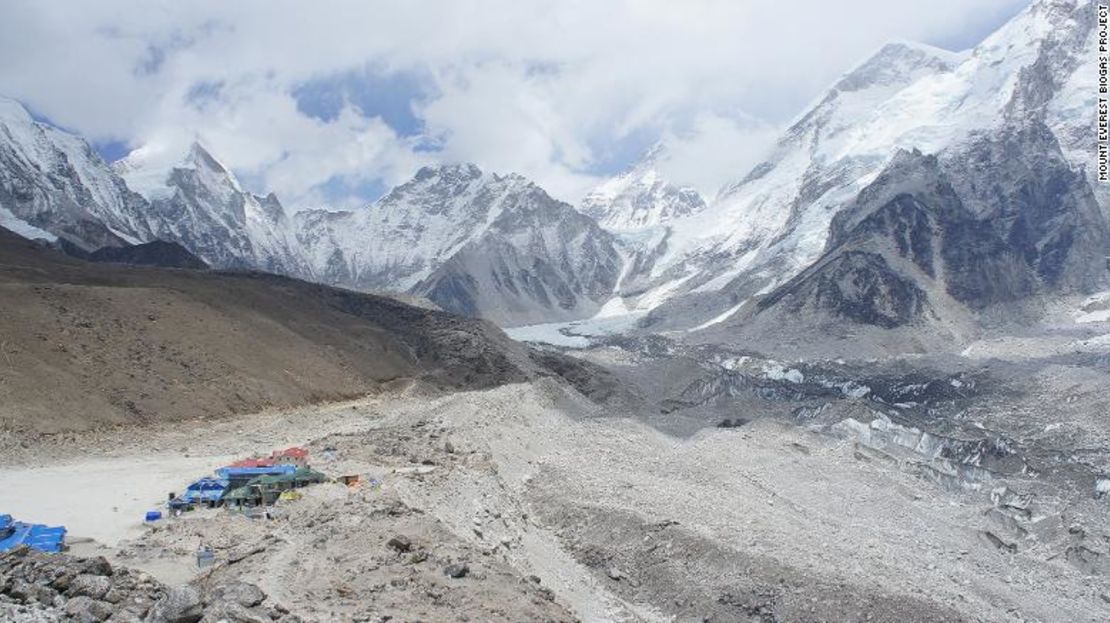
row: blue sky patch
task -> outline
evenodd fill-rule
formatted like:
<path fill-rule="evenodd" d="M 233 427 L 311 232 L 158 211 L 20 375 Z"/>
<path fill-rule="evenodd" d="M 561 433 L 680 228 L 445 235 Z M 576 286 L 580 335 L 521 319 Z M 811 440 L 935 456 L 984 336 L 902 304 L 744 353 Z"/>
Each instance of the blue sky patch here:
<path fill-rule="evenodd" d="M 414 112 L 415 105 L 431 97 L 434 91 L 429 80 L 425 79 L 413 72 L 383 72 L 371 67 L 316 79 L 299 85 L 291 92 L 301 113 L 325 122 L 334 121 L 348 102 L 362 111 L 363 115 L 370 117 L 379 117 L 399 135 L 406 137 L 417 136 L 423 132 L 424 123 Z"/>
<path fill-rule="evenodd" d="M 346 176 L 336 175 L 317 187 L 327 204 L 340 204 L 355 196 L 369 204 L 381 196 L 388 190 L 380 178 L 369 179 L 371 178 L 351 179 Z"/>

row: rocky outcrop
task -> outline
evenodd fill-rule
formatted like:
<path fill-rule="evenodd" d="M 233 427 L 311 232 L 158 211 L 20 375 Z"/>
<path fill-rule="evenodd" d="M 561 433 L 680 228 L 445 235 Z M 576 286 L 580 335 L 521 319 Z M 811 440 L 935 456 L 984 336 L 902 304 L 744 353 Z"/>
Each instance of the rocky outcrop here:
<path fill-rule="evenodd" d="M 942 318 L 954 303 L 978 310 L 1031 297 L 1081 293 L 1098 288 L 1108 277 L 1101 260 L 1110 248 L 1110 228 L 1102 218 L 1095 196 L 1082 174 L 1069 168 L 1052 134 L 1040 126 L 970 142 L 964 149 L 946 152 L 943 157 L 903 152 L 831 222 L 829 249 L 813 266 L 759 302 L 760 311 L 783 305 L 796 312 L 808 305 L 854 322 L 892 328 L 921 319 L 927 310 Z"/>
<path fill-rule="evenodd" d="M 20 548 L 0 555 L 0 615 L 7 621 L 26 622 L 58 620 L 165 623 L 257 623 L 265 621 L 300 622 L 299 618 L 280 605 L 274 603 L 256 586 L 238 581 L 215 581 L 203 577 L 193 583 L 178 587 L 168 587 L 144 573 L 110 565 L 104 558 L 82 558 L 61 554 L 48 554 L 27 548 Z"/>
<path fill-rule="evenodd" d="M 177 242 L 213 267 L 251 269 L 298 277 L 306 277 L 310 274 L 284 209 L 277 197 L 272 194 L 262 197 L 243 190 L 235 176 L 200 144 L 195 142 L 184 160 L 163 176 L 163 187 L 151 192 L 150 210 L 152 237 L 163 240 Z M 136 163 L 126 162 L 118 168 L 128 175 L 153 175 Z"/>

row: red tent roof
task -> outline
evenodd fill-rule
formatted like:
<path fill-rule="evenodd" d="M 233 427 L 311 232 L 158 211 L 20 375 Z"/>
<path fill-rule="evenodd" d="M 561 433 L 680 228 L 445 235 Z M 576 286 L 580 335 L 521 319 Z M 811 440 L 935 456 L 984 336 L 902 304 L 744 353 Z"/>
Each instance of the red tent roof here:
<path fill-rule="evenodd" d="M 274 465 L 273 459 L 267 458 L 251 458 L 238 461 L 231 464 L 230 467 L 270 467 Z"/>
<path fill-rule="evenodd" d="M 307 458 L 310 452 L 306 449 L 301 447 L 291 447 L 284 450 L 276 451 L 273 452 L 273 458 L 286 457 L 284 456 L 295 458 Z"/>

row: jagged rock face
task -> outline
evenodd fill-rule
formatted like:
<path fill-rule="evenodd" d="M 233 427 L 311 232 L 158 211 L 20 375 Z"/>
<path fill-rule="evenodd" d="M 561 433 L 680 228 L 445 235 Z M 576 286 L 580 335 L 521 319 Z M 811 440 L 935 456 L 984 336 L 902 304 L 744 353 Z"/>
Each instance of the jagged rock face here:
<path fill-rule="evenodd" d="M 965 228 L 949 227 L 943 250 L 950 294 L 976 308 L 1041 292 L 1085 292 L 1102 287 L 1109 277 L 1103 259 L 1110 250 L 1110 228 L 1101 211 L 1094 193 L 1082 172 L 1075 171 L 1062 155 L 1054 136 L 1044 126 L 1034 127 L 973 143 L 968 150 L 942 160 L 945 172 L 973 219 Z M 1020 278 L 1006 281 L 1006 270 L 992 270 L 989 263 L 1000 258 L 1019 267 Z M 1013 282 L 1013 288 L 999 288 L 999 283 Z M 1022 282 L 1034 284 L 1030 289 L 1021 287 Z M 973 261 L 978 255 L 988 264 Z"/>
<path fill-rule="evenodd" d="M 148 238 L 150 234 L 145 218 L 145 201 L 125 185 L 84 141 L 44 124 L 35 122 L 19 103 L 0 97 L 0 223 L 29 236 L 51 239 L 59 235 L 89 251 L 102 246 L 137 242 Z"/>
<path fill-rule="evenodd" d="M 329 214 L 318 210 L 297 215 L 298 238 L 307 250 L 312 267 L 321 280 L 362 289 L 392 289 L 408 291 L 484 231 L 517 191 L 529 184 L 521 177 L 486 174 L 472 164 L 422 168 L 410 181 L 395 188 L 377 202 L 361 210 Z"/>
<path fill-rule="evenodd" d="M 314 276 L 326 282 L 363 289 L 396 289 L 426 297 L 447 310 L 490 319 L 503 324 L 523 324 L 589 316 L 610 296 L 620 271 L 621 260 L 612 236 L 568 205 L 550 198 L 543 190 L 520 176 L 487 174 L 472 164 L 421 168 L 415 177 L 364 210 L 340 213 L 310 212 L 296 216 L 300 242 L 307 249 Z"/>
<path fill-rule="evenodd" d="M 593 314 L 612 292 L 622 261 L 612 236 L 589 219 L 520 176 L 486 174 L 473 165 L 429 167 L 364 210 L 344 212 L 305 211 L 290 219 L 274 194 L 260 197 L 243 190 L 233 174 L 197 143 L 179 165 L 161 171 L 155 161 L 161 156 L 138 150 L 112 169 L 81 139 L 33 121 L 19 103 L 9 102 L 0 117 L 0 224 L 25 236 L 49 239 L 64 235 L 72 252 L 161 240 L 179 244 L 205 263 L 216 268 L 254 269 L 363 290 L 391 290 L 428 296 L 448 310 L 515 323 L 579 318 Z M 130 191 L 124 178 L 145 191 L 147 199 Z"/>
<path fill-rule="evenodd" d="M 649 311 L 643 326 L 658 330 L 701 328 L 728 320 L 740 309 L 820 267 L 842 272 L 890 270 L 925 291 L 931 308 L 945 310 L 956 304 L 977 310 L 1038 294 L 1090 290 L 1105 284 L 1110 186 L 1092 184 L 1089 77 L 1097 69 L 1089 52 L 1097 35 L 1089 0 L 1040 0 L 968 53 L 958 54 L 910 43 L 891 44 L 843 77 L 783 135 L 766 160 L 707 205 L 696 193 L 661 180 L 652 156 L 588 196 L 582 216 L 518 176 L 488 175 L 472 165 L 429 167 L 364 210 L 337 212 L 307 211 L 289 220 L 276 196 L 259 197 L 242 190 L 229 171 L 198 145 L 181 165 L 164 172 L 143 167 L 142 158 L 129 158 L 117 168 L 134 188 L 141 188 L 150 202 L 131 192 L 80 139 L 34 122 L 14 101 L 0 108 L 0 224 L 33 237 L 65 236 L 86 249 L 160 239 L 178 242 L 213 266 L 259 269 L 362 290 L 394 290 L 429 296 L 446 309 L 494 318 L 505 325 L 575 319 L 591 315 L 615 292 L 625 310 Z M 938 156 L 935 184 L 950 189 L 951 198 L 920 184 L 920 174 L 895 162 L 895 153 L 916 150 Z M 831 261 L 829 254 L 850 250 L 879 256 L 887 268 L 874 261 Z"/>
<path fill-rule="evenodd" d="M 230 173 L 198 143 L 182 164 L 167 172 L 144 170 L 139 162 L 123 162 L 118 170 L 126 176 L 142 180 L 141 187 L 151 190 L 152 201 L 130 190 L 125 180 L 82 139 L 32 119 L 20 103 L 0 98 L 0 222 L 12 230 L 31 237 L 62 237 L 79 249 L 90 251 L 106 246 L 119 246 L 158 240 L 177 242 L 213 266 L 224 268 L 250 268 L 304 277 L 308 273 L 291 234 L 284 210 L 274 195 L 261 198 L 243 191 Z"/>
<path fill-rule="evenodd" d="M 309 277 L 309 270 L 302 257 L 283 207 L 273 193 L 262 198 L 243 190 L 234 176 L 201 145 L 194 144 L 184 162 L 164 175 L 164 188 L 152 193 L 150 207 L 153 237 L 178 242 L 212 266 L 222 268 L 247 268 L 300 277 Z M 135 162 L 121 168 L 126 178 L 152 175 Z"/>
<path fill-rule="evenodd" d="M 904 152 L 833 221 L 829 249 L 821 260 L 761 302 L 763 311 L 780 304 L 796 311 L 808 305 L 854 322 L 890 328 L 921 319 L 927 311 L 943 317 L 950 298 L 975 310 L 1040 294 L 1084 292 L 1106 282 L 1106 271 L 1099 260 L 1110 246 L 1110 234 L 1083 174 L 1070 169 L 1050 132 L 1044 128 L 1030 128 L 1001 136 L 984 138 L 942 158 Z"/>
<path fill-rule="evenodd" d="M 761 297 L 805 270 L 833 245 L 834 217 L 854 204 L 858 195 L 886 169 L 899 149 L 937 154 L 945 164 L 948 182 L 979 221 L 996 209 L 992 233 L 970 234 L 962 251 L 973 256 L 952 261 L 970 266 L 988 261 L 1006 263 L 1009 256 L 1021 256 L 1020 265 L 1034 265 L 1034 281 L 1027 280 L 1024 269 L 1015 269 L 1008 281 L 988 283 L 969 271 L 961 298 L 975 308 L 1040 292 L 1059 275 L 1071 285 L 1092 284 L 1103 276 L 1078 274 L 1064 263 L 1100 265 L 1097 235 L 1068 243 L 1067 235 L 1104 230 L 1110 204 L 1105 187 L 1089 184 L 1094 147 L 1089 118 L 1094 103 L 1087 76 L 1095 72 L 1088 51 L 1095 45 L 1094 10 L 1083 0 L 1043 0 L 1032 5 L 966 55 L 909 44 L 892 44 L 842 79 L 786 133 L 768 159 L 739 182 L 726 187 L 703 215 L 676 222 L 671 250 L 656 262 L 647 288 L 664 301 L 648 318 L 654 328 L 679 328 L 711 318 L 741 301 Z M 1055 203 L 1075 203 L 1075 209 L 1054 215 Z M 989 248 L 992 243 L 1010 246 L 1013 252 Z M 1000 265 L 985 272 L 997 275 L 1006 273 Z M 1074 198 L 1094 192 L 1094 202 Z M 698 231 L 727 232 L 719 235 L 696 235 Z M 1084 170 L 1084 175 L 1069 175 L 1067 170 Z M 1075 228 L 1065 222 L 1078 217 Z"/>
<path fill-rule="evenodd" d="M 881 254 L 858 251 L 846 251 L 827 262 L 810 278 L 783 292 L 783 296 L 793 295 L 787 305 L 792 312 L 800 312 L 807 306 L 854 322 L 873 325 L 888 329 L 905 325 L 919 318 L 928 306 L 925 292 L 911 281 L 894 271 Z M 768 303 L 781 301 L 779 297 L 770 297 Z"/>
<path fill-rule="evenodd" d="M 554 200 L 536 186 L 530 184 L 512 199 L 511 209 L 505 209 L 478 238 L 468 244 L 414 289 L 446 309 L 490 319 L 505 326 L 573 319 L 592 316 L 611 295 L 621 272 L 622 260 L 614 239 L 589 218 L 577 212 L 568 205 Z"/>
<path fill-rule="evenodd" d="M 676 222 L 669 251 L 653 266 L 656 277 L 646 288 L 665 292 L 664 305 L 649 318 L 658 328 L 681 327 L 683 322 L 698 324 L 738 302 L 763 294 L 802 271 L 821 256 L 833 215 L 870 181 L 895 148 L 891 143 L 854 150 L 860 125 L 877 106 L 918 81 L 948 74 L 960 63 L 960 55 L 917 44 L 899 43 L 886 46 L 835 84 L 826 95 L 785 132 L 766 159 L 741 180 L 725 186 L 706 211 L 694 217 Z"/>

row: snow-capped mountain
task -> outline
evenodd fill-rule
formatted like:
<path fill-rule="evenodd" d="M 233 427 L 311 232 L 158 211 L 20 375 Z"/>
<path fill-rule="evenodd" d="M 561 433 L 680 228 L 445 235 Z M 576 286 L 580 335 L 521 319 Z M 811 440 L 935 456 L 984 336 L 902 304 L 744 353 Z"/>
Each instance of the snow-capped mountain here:
<path fill-rule="evenodd" d="M 918 152 L 900 152 L 871 185 L 833 219 L 827 251 L 812 265 L 759 301 L 743 324 L 743 333 L 793 325 L 796 336 L 806 332 L 800 325 L 825 326 L 838 319 L 890 329 L 914 324 L 927 328 L 930 335 L 957 329 L 971 313 L 1004 302 L 1015 315 L 1020 308 L 1012 304 L 1037 295 L 1055 292 L 1097 291 L 1106 279 L 1106 266 L 1099 260 L 1110 246 L 1110 229 L 1082 172 L 1071 169 L 1052 135 L 1043 126 L 980 139 L 971 147 L 976 164 L 990 170 L 995 182 L 975 196 L 959 186 L 967 181 L 966 160 L 948 160 Z M 739 321 L 722 322 L 721 331 L 736 331 Z"/>
<path fill-rule="evenodd" d="M 62 234 L 89 251 L 104 245 L 139 242 L 149 239 L 150 232 L 145 213 L 145 200 L 127 187 L 89 145 L 80 138 L 34 120 L 22 105 L 13 100 L 0 97 L 0 224 L 29 237 L 52 239 Z"/>
<path fill-rule="evenodd" d="M 319 210 L 301 212 L 296 216 L 300 241 L 307 250 L 315 274 L 320 280 L 366 289 L 394 288 L 408 291 L 483 231 L 500 212 L 507 196 L 511 196 L 517 179 L 485 174 L 472 164 L 423 168 L 409 181 L 395 188 L 378 201 L 364 209 L 335 213 Z"/>
<path fill-rule="evenodd" d="M 249 268 L 295 276 L 308 276 L 309 272 L 285 211 L 277 197 L 272 194 L 261 197 L 243 190 L 234 175 L 198 143 L 194 143 L 183 160 L 169 169 L 160 171 L 143 161 L 141 149 L 117 164 L 115 168 L 128 183 L 144 190 L 150 200 L 149 211 L 152 237 L 178 242 L 211 265 L 226 268 Z"/>
<path fill-rule="evenodd" d="M 62 239 L 84 250 L 161 240 L 178 243 L 213 267 L 262 270 L 362 290 L 389 290 L 425 296 L 449 310 L 485 317 L 507 325 L 581 318 L 594 314 L 611 296 L 624 262 L 614 237 L 591 220 L 519 175 L 494 175 L 467 164 L 428 167 L 365 209 L 345 212 L 306 211 L 289 218 L 276 195 L 258 196 L 243 189 L 231 171 L 198 143 L 177 161 L 141 148 L 109 167 L 82 138 L 34 121 L 20 103 L 2 99 L 0 111 L 0 225 L 32 238 Z"/>
<path fill-rule="evenodd" d="M 179 164 L 163 171 L 149 166 L 139 157 L 129 157 L 112 168 L 82 138 L 33 119 L 22 105 L 10 99 L 0 99 L 0 225 L 27 236 L 52 240 L 60 236 L 80 248 L 91 251 L 101 247 L 141 243 L 158 239 L 179 243 L 213 266 L 223 268 L 250 268 L 300 276 L 308 273 L 283 207 L 273 195 L 258 197 L 243 191 L 231 173 L 197 143 Z M 131 190 L 127 180 L 137 180 L 147 198 Z"/>
<path fill-rule="evenodd" d="M 260 197 L 244 190 L 231 172 L 199 144 L 171 164 L 140 148 L 112 169 L 80 138 L 33 120 L 17 102 L 0 99 L 0 224 L 32 237 L 60 236 L 85 248 L 163 239 L 181 244 L 214 267 L 260 269 L 352 288 L 394 290 L 428 297 L 447 309 L 488 318 L 507 326 L 628 313 L 649 329 L 733 329 L 741 322 L 757 325 L 764 319 L 814 314 L 889 328 L 970 313 L 1024 297 L 1089 290 L 1106 283 L 1105 257 L 1110 255 L 1110 186 L 1094 183 L 1091 76 L 1096 75 L 1094 11 L 1090 0 L 1039 0 L 973 49 L 961 54 L 912 43 L 890 43 L 840 79 L 787 129 L 764 161 L 707 203 L 695 191 L 668 183 L 658 172 L 659 150 L 588 195 L 580 213 L 520 176 L 486 173 L 472 165 L 429 166 L 367 208 L 342 212 L 306 211 L 289 218 L 275 195 Z"/>
<path fill-rule="evenodd" d="M 1042 0 L 1028 8 L 968 53 L 959 54 L 915 44 L 898 43 L 885 46 L 876 55 L 843 77 L 784 133 L 770 157 L 742 179 L 725 187 L 706 211 L 670 223 L 666 252 L 653 263 L 639 299 L 659 304 L 648 321 L 657 327 L 687 327 L 726 319 L 751 299 L 773 291 L 813 264 L 828 249 L 833 220 L 873 182 L 899 152 L 916 150 L 941 157 L 963 204 L 983 218 L 996 213 L 998 196 L 987 196 L 995 174 L 974 159 L 986 140 L 1021 130 L 1046 129 L 1069 167 L 1091 174 L 1092 135 L 1087 127 L 1095 93 L 1081 87 L 1094 43 L 1094 13 L 1086 0 Z M 1009 140 L 1016 148 L 1029 148 L 1034 143 Z"/>
<path fill-rule="evenodd" d="M 485 173 L 472 164 L 429 166 L 364 210 L 343 212 L 307 211 L 296 216 L 299 239 L 305 250 L 316 280 L 363 289 L 395 289 L 428 297 L 446 309 L 485 317 L 507 325 L 591 316 L 611 294 L 621 268 L 613 237 L 567 204 L 555 200 L 522 176 Z"/>
<path fill-rule="evenodd" d="M 677 219 L 699 213 L 706 208 L 706 203 L 697 190 L 691 187 L 678 186 L 668 181 L 659 173 L 657 165 L 664 152 L 664 145 L 658 144 L 645 157 L 623 173 L 606 181 L 587 195 L 581 202 L 581 211 L 596 220 L 602 227 L 615 232 L 632 232 L 665 224 Z"/>

